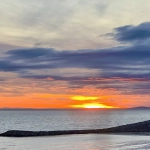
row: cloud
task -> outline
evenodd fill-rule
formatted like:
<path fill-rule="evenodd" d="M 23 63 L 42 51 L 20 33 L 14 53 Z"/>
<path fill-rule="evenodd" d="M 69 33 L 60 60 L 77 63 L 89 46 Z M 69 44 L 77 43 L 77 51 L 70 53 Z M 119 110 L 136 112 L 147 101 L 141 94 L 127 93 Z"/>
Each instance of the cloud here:
<path fill-rule="evenodd" d="M 14 0 L 13 3 L 8 1 L 8 2 L 4 1 L 0 3 L 1 7 L 0 13 L 2 22 L 1 21 L 0 41 L 5 41 L 5 43 L 15 45 L 26 47 L 31 47 L 37 43 L 41 43 L 41 45 L 62 49 L 68 47 L 73 49 L 79 47 L 83 47 L 87 45 L 92 46 L 90 45 L 99 44 L 99 38 L 95 35 L 99 34 L 90 29 L 95 28 L 99 29 L 100 28 L 96 25 L 96 19 L 100 17 L 95 14 L 99 14 L 96 7 L 100 6 L 99 7 L 99 11 L 103 12 L 105 8 L 104 9 L 105 4 L 102 4 L 97 0 L 94 2 L 88 2 L 85 0 L 77 0 L 72 2 L 69 0 L 62 0 L 64 1 L 56 0 L 55 1 L 49 0 L 50 1 L 44 0 L 27 0 L 25 3 L 24 0 Z M 93 36 L 94 40 L 89 37 L 89 35 Z M 90 20 L 92 19 L 95 23 L 94 25 Z M 87 34 L 88 31 L 88 36 Z"/>
<path fill-rule="evenodd" d="M 70 68 L 97 69 L 101 77 L 122 77 L 126 78 L 133 77 L 149 77 L 150 67 L 149 68 L 150 59 L 149 61 L 150 50 L 149 52 L 150 46 L 148 45 L 135 45 L 131 46 L 115 47 L 107 49 L 91 50 L 86 50 L 68 51 L 70 50 L 61 51 L 50 49 L 37 48 L 33 49 L 24 49 L 12 50 L 5 53 L 6 56 L 1 58 L 0 65 L 0 70 L 3 71 L 12 71 L 17 72 L 26 71 L 31 72 L 34 70 L 42 71 L 44 69 L 61 69 Z M 84 74 L 81 75 L 84 76 Z"/>
<path fill-rule="evenodd" d="M 128 25 L 115 28 L 114 31 L 115 29 L 115 33 L 112 33 L 106 35 L 110 35 L 112 36 L 118 41 L 123 42 L 127 42 L 131 43 L 136 42 L 144 42 L 150 39 L 150 22 L 146 22 L 142 23 L 136 26 L 132 25 Z"/>
<path fill-rule="evenodd" d="M 92 101 L 93 99 L 93 101 L 98 99 L 98 97 L 91 96 L 93 97 L 85 96 L 75 96 L 71 97 L 72 100 L 85 101 Z"/>
<path fill-rule="evenodd" d="M 149 52 L 150 46 L 148 45 L 134 45 L 132 46 L 113 47 L 108 49 L 86 50 L 69 51 L 69 50 L 60 51 L 52 49 L 37 48 L 31 49 L 26 49 L 12 50 L 5 53 L 7 57 L 3 57 L 1 61 L 0 62 L 0 70 L 12 71 L 12 70 L 16 71 L 25 70 L 36 70 L 64 68 L 77 68 L 96 69 L 100 71 L 101 69 L 101 76 L 131 76 L 134 74 L 142 76 L 142 74 L 144 75 L 148 75 L 150 69 L 149 65 L 150 61 L 149 59 L 150 51 Z"/>
<path fill-rule="evenodd" d="M 149 1 L 147 0 L 142 1 L 140 0 L 132 1 L 132 5 L 130 0 L 114 0 L 112 1 L 108 0 L 104 1 L 94 0 L 95 1 L 79 0 L 74 1 L 66 0 L 61 1 L 59 0 L 52 1 L 54 0 L 14 0 L 12 1 L 1 1 L 0 6 L 1 6 L 0 15 L 1 19 L 0 42 L 13 45 L 24 47 L 31 47 L 37 43 L 41 43 L 42 46 L 47 47 L 52 47 L 59 50 L 68 49 L 80 49 L 106 47 L 116 44 L 112 41 L 102 38 L 98 35 L 104 34 L 108 32 L 113 28 L 119 26 L 123 24 L 137 24 L 140 22 L 144 22 L 149 19 L 145 13 L 149 14 Z M 144 6 L 144 9 L 140 6 Z M 147 4 L 145 7 L 145 3 Z"/>
<path fill-rule="evenodd" d="M 88 87 L 92 87 L 94 88 L 100 92 L 102 90 L 110 90 L 115 92 L 116 91 L 120 91 L 120 93 L 131 95 L 132 94 L 148 94 L 150 89 L 149 83 L 150 81 L 150 77 L 145 77 L 138 75 L 137 77 L 136 75 L 125 77 L 103 77 L 103 78 L 99 76 L 95 77 L 84 77 L 74 76 L 70 77 L 62 76 L 42 75 L 24 75 L 26 76 L 22 76 L 22 78 L 29 79 L 32 81 L 37 82 L 41 82 L 41 86 L 43 81 L 44 81 L 49 85 L 58 84 L 58 81 L 62 83 L 67 83 L 67 88 L 73 91 L 79 90 L 85 87 L 86 87 L 87 90 Z"/>
<path fill-rule="evenodd" d="M 38 49 L 20 49 L 8 51 L 4 54 L 6 54 L 10 55 L 10 57 L 17 59 L 30 59 L 28 60 L 32 59 L 45 56 L 48 55 L 54 54 L 55 53 L 53 49 L 48 49 L 40 48 L 42 49 L 38 48 L 40 49 L 36 48 Z"/>
<path fill-rule="evenodd" d="M 130 42 L 134 43 L 130 45 L 106 48 L 93 49 L 71 50 L 59 50 L 52 48 L 26 48 L 10 50 L 6 52 L 1 56 L 0 63 L 0 72 L 15 72 L 19 78 L 28 79 L 28 80 L 33 79 L 42 83 L 43 80 L 49 82 L 47 83 L 55 84 L 59 82 L 67 84 L 68 89 L 74 90 L 89 86 L 94 87 L 98 89 L 109 89 L 121 91 L 121 93 L 128 94 L 136 94 L 140 93 L 147 94 L 150 88 L 148 84 L 150 79 L 150 58 L 149 60 L 150 52 L 150 47 L 149 43 L 144 41 L 148 41 L 150 37 L 149 32 L 149 28 L 150 24 L 149 22 L 143 23 L 137 26 L 133 26 L 129 25 L 121 27 L 116 28 L 113 36 L 119 41 Z M 136 42 L 141 41 L 143 42 Z M 87 71 L 80 71 L 85 70 Z"/>

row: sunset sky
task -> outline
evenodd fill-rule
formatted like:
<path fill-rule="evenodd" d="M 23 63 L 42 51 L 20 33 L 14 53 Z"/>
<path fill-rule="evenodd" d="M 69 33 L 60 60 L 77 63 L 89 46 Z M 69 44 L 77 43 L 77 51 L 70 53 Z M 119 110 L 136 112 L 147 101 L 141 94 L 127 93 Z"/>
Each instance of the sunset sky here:
<path fill-rule="evenodd" d="M 107 0 L 103 1 L 97 0 L 10 0 L 4 0 L 0 2 L 0 108 L 91 108 L 123 108 L 141 106 L 150 106 L 150 0 Z"/>

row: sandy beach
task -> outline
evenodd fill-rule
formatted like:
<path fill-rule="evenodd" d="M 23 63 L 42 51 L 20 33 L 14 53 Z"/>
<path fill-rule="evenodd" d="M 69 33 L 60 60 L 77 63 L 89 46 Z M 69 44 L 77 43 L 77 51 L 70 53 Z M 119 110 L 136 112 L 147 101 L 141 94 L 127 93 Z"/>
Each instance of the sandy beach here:
<path fill-rule="evenodd" d="M 73 150 L 132 150 L 136 150 L 140 149 L 145 150 L 149 150 L 150 148 L 150 141 L 149 136 L 133 135 L 120 135 L 108 134 L 110 135 L 102 134 L 88 134 L 84 135 L 66 135 L 47 137 L 34 137 L 22 138 L 18 138 L 0 137 L 0 149 L 3 150 L 5 149 L 10 150 L 31 150 L 35 149 L 46 150 Z"/>

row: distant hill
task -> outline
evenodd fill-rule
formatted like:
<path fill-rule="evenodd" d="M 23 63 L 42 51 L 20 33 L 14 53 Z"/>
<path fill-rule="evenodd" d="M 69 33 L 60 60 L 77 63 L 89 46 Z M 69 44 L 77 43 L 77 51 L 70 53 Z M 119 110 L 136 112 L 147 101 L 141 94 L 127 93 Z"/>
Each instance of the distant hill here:
<path fill-rule="evenodd" d="M 138 110 L 148 110 L 149 109 L 150 111 L 150 107 L 141 106 L 139 107 L 135 107 L 129 108 L 127 109 Z"/>

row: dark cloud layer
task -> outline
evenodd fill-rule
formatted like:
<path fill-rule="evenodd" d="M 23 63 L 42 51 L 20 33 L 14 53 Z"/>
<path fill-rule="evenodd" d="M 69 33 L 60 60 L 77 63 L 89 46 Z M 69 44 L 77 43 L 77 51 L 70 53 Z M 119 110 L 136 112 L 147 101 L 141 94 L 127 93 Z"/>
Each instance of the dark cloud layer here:
<path fill-rule="evenodd" d="M 144 22 L 146 23 L 142 23 L 136 26 L 130 25 L 123 26 L 116 28 L 115 29 L 115 33 L 107 34 L 113 36 L 115 39 L 121 42 L 136 42 L 148 40 L 150 39 L 150 22 Z"/>
<path fill-rule="evenodd" d="M 150 61 L 149 57 L 150 55 L 150 46 L 148 45 L 133 45 L 135 46 L 114 47 L 114 48 L 94 50 L 89 50 L 67 51 L 59 51 L 52 49 L 45 49 L 41 48 L 35 49 L 26 49 L 28 50 L 22 49 L 9 51 L 7 52 L 7 56 L 0 61 L 0 70 L 3 71 L 7 71 L 36 70 L 48 69 L 59 68 L 80 68 L 93 69 L 97 69 L 101 70 L 101 74 L 105 76 L 130 76 L 134 74 L 137 76 L 142 74 L 148 76 L 148 74 L 150 70 L 150 65 L 149 67 Z"/>

